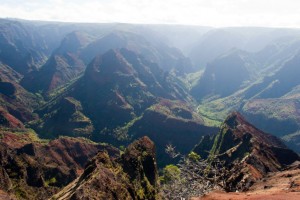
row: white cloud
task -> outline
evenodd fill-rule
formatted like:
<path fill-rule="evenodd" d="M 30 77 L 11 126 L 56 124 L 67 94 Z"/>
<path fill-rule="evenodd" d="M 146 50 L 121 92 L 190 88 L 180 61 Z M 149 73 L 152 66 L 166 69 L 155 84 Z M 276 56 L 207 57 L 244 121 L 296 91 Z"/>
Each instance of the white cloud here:
<path fill-rule="evenodd" d="M 168 23 L 191 24 L 217 26 L 271 26 L 294 27 L 300 27 L 300 0 L 87 0 L 83 1 L 79 0 L 28 0 L 24 2 L 23 0 L 0 0 L 0 17 L 5 17 L 42 20 L 70 21 L 87 22 L 116 22 L 139 23 Z"/>

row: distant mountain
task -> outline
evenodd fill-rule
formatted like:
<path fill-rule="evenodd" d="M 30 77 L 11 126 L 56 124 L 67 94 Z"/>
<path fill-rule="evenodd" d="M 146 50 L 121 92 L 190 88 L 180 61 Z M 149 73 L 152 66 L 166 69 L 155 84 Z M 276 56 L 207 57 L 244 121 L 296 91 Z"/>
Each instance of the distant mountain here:
<path fill-rule="evenodd" d="M 228 96 L 232 94 L 243 87 L 247 81 L 250 81 L 255 76 L 255 72 L 256 64 L 247 53 L 241 51 L 235 50 L 237 51 L 230 52 L 217 58 L 217 59 L 208 64 L 204 72 L 197 83 L 194 86 L 191 91 L 192 95 L 198 100 L 202 100 L 206 97 L 212 96 L 216 96 L 220 98 Z"/>
<path fill-rule="evenodd" d="M 144 35 L 155 35 L 162 38 L 169 46 L 171 46 L 175 47 L 179 49 L 187 56 L 192 48 L 194 47 L 195 43 L 195 41 L 199 41 L 205 33 L 206 33 L 212 29 L 214 29 L 212 27 L 202 26 L 177 25 L 174 24 L 170 25 L 161 25 L 157 24 L 159 25 L 143 25 L 140 27 L 138 27 L 138 31 L 143 32 Z M 149 26 L 150 28 L 153 31 L 149 31 Z"/>
<path fill-rule="evenodd" d="M 114 31 L 95 41 L 89 45 L 83 51 L 81 55 L 84 61 L 88 63 L 97 55 L 102 54 L 111 49 L 115 49 L 124 48 L 128 49 L 144 56 L 148 60 L 152 62 L 156 63 L 165 71 L 175 70 L 177 72 L 181 74 L 195 70 L 189 59 L 182 54 L 179 50 L 173 47 L 168 46 L 165 42 L 159 39 L 151 37 L 147 35 L 138 34 L 133 32 L 118 31 Z"/>
<path fill-rule="evenodd" d="M 84 71 L 87 65 L 92 61 L 95 56 L 102 54 L 112 49 L 126 48 L 144 56 L 147 59 L 152 62 L 156 63 L 165 71 L 173 71 L 181 76 L 185 73 L 195 71 L 189 59 L 184 56 L 178 49 L 170 47 L 162 41 L 153 40 L 152 38 L 146 38 L 135 33 L 117 30 L 108 33 L 99 39 L 90 33 L 79 31 L 75 31 L 65 36 L 60 45 L 52 54 L 44 65 L 40 67 L 40 69 L 27 74 L 24 78 L 21 83 L 24 87 L 33 92 L 42 92 L 45 94 L 50 94 L 60 87 L 79 77 Z"/>
<path fill-rule="evenodd" d="M 19 73 L 24 74 L 37 69 L 44 63 L 47 57 L 47 46 L 41 37 L 38 36 L 31 26 L 27 26 L 19 22 L 15 21 L 5 20 L 0 20 L 0 61 L 9 66 Z"/>
<path fill-rule="evenodd" d="M 252 53 L 236 49 L 232 49 L 221 55 L 216 57 L 214 60 L 208 63 L 202 75 L 197 83 L 193 85 L 191 93 L 199 102 L 207 97 L 221 98 L 229 96 L 238 91 L 252 85 L 246 92 L 246 98 L 250 98 L 254 96 L 252 93 L 258 92 L 257 90 L 268 87 L 267 85 L 271 83 L 273 80 L 282 79 L 288 74 L 292 73 L 297 74 L 296 64 L 297 65 L 296 57 L 299 53 L 300 48 L 298 47 L 299 41 L 298 39 L 293 39 L 289 38 L 285 40 L 279 39 L 258 52 Z M 289 84 L 287 79 L 286 84 L 281 82 L 281 85 L 293 84 L 295 85 L 297 81 L 293 81 Z M 270 98 L 269 94 L 265 94 L 262 98 Z M 291 63 L 287 64 L 287 61 L 295 63 Z M 259 83 L 255 84 L 257 80 Z M 261 79 L 264 79 L 262 83 Z M 290 65 L 290 67 L 285 66 Z"/>
<path fill-rule="evenodd" d="M 240 50 L 245 42 L 244 38 L 240 35 L 226 30 L 211 30 L 202 37 L 198 43 L 191 51 L 189 55 L 192 60 L 196 66 L 198 68 L 202 68 L 206 67 L 207 63 L 211 62 L 212 61 L 217 57 L 221 55 L 234 48 L 239 48 Z"/>
<path fill-rule="evenodd" d="M 24 75 L 31 71 L 35 71 L 41 67 L 45 63 L 52 52 L 57 47 L 64 36 L 68 33 L 74 31 L 75 27 L 70 24 L 64 24 L 42 23 L 20 20 L 0 19 L 0 60 L 2 63 L 7 65 L 19 73 Z"/>
<path fill-rule="evenodd" d="M 247 52 L 251 53 L 255 53 L 260 51 L 268 46 L 275 44 L 279 42 L 287 45 L 287 41 L 288 42 L 295 40 L 299 40 L 300 34 L 297 29 L 278 29 L 274 28 L 244 27 L 238 27 L 234 28 L 226 28 L 212 29 L 202 35 L 202 37 L 195 42 L 194 46 L 190 49 L 189 56 L 197 69 L 205 68 L 207 64 L 211 62 L 220 56 L 224 54 L 233 49 L 240 49 Z M 265 62 L 270 59 L 269 55 L 262 58 Z M 290 51 L 294 51 L 291 48 Z M 279 48 L 283 48 L 283 46 Z"/>
<path fill-rule="evenodd" d="M 45 64 L 38 70 L 26 75 L 22 81 L 21 84 L 30 91 L 35 92 L 51 93 L 55 89 L 68 83 L 77 77 L 85 71 L 86 65 L 80 57 L 80 53 L 83 47 L 84 47 L 88 44 L 90 39 L 88 35 L 81 32 L 72 32 L 65 37 L 58 48 L 55 50 Z"/>

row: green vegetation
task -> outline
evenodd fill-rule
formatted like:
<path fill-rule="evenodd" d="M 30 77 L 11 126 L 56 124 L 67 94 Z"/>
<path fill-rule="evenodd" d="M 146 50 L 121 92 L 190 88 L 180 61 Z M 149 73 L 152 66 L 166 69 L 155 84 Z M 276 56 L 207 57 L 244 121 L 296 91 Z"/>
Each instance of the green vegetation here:
<path fill-rule="evenodd" d="M 193 88 L 197 83 L 202 75 L 204 71 L 205 70 L 200 70 L 200 71 L 193 73 L 186 74 L 185 76 L 181 77 L 178 78 L 184 83 L 186 88 L 189 90 Z"/>
<path fill-rule="evenodd" d="M 81 75 L 79 75 L 75 78 L 71 80 L 65 84 L 56 88 L 45 95 L 46 99 L 49 101 L 53 101 L 55 100 L 62 95 L 68 91 L 73 85 L 78 80 L 82 77 L 82 73 Z"/>
<path fill-rule="evenodd" d="M 57 181 L 55 177 L 53 177 L 50 179 L 45 181 L 45 185 L 46 187 L 49 186 L 56 185 L 54 184 L 58 182 Z"/>
<path fill-rule="evenodd" d="M 201 158 L 202 157 L 193 151 L 188 154 L 188 158 L 192 160 L 193 161 L 199 161 Z"/>
<path fill-rule="evenodd" d="M 1 133 L 0 134 L 0 139 L 3 139 L 5 136 L 5 134 L 12 134 L 17 136 L 18 137 L 18 141 L 21 142 L 29 143 L 33 142 L 40 143 L 47 143 L 50 141 L 48 140 L 39 138 L 39 137 L 35 131 L 31 129 L 16 129 L 4 128 L 0 128 Z"/>
<path fill-rule="evenodd" d="M 216 135 L 212 148 L 210 152 L 209 158 L 212 159 L 214 159 L 215 155 L 218 155 L 220 152 L 221 148 L 223 148 L 224 142 L 223 143 L 226 133 L 227 135 L 228 128 L 226 124 L 223 124 L 220 128 L 220 132 Z"/>
<path fill-rule="evenodd" d="M 244 112 L 250 113 L 254 115 L 263 115 L 267 117 L 268 118 L 273 118 L 279 121 L 285 120 L 287 119 L 294 120 L 296 121 L 298 117 L 297 112 L 297 106 L 296 108 L 297 100 L 295 99 L 268 99 L 264 100 L 255 100 L 246 104 L 243 108 Z"/>
<path fill-rule="evenodd" d="M 163 170 L 163 174 L 160 178 L 160 182 L 163 184 L 165 184 L 175 179 L 179 179 L 180 177 L 180 170 L 176 165 L 170 164 L 171 165 L 167 165 Z"/>
<path fill-rule="evenodd" d="M 16 197 L 19 199 L 28 199 L 27 193 L 25 191 L 18 187 L 19 188 L 16 188 L 14 189 Z"/>
<path fill-rule="evenodd" d="M 105 143 L 95 142 L 86 137 L 78 137 L 74 138 L 76 137 L 64 136 L 59 136 L 59 138 L 66 138 L 70 140 L 76 141 L 80 141 L 88 144 L 100 144 L 104 146 L 108 146 L 110 144 Z"/>
<path fill-rule="evenodd" d="M 300 131 L 296 131 L 295 133 L 289 134 L 281 138 L 285 141 L 288 142 L 293 142 L 291 141 L 298 142 L 300 139 Z"/>
<path fill-rule="evenodd" d="M 192 107 L 190 107 L 186 104 L 180 101 L 178 101 L 164 100 L 166 99 L 162 100 L 158 103 L 153 105 L 149 108 L 147 110 L 156 112 L 157 113 L 161 113 L 161 114 L 166 116 L 169 118 L 175 118 L 179 119 L 183 121 L 188 121 L 192 120 L 200 122 L 204 121 L 203 120 L 196 112 L 194 112 Z"/>
<path fill-rule="evenodd" d="M 204 117 L 204 121 L 205 121 L 207 125 L 215 126 L 219 126 L 232 111 L 238 110 L 243 101 L 239 95 L 233 95 L 228 97 L 219 99 L 214 99 L 217 97 L 212 97 L 208 99 L 202 101 L 202 103 L 198 106 L 197 110 L 200 115 Z"/>
<path fill-rule="evenodd" d="M 144 116 L 142 115 L 138 117 L 136 117 L 130 121 L 122 127 L 118 127 L 113 130 L 113 134 L 115 138 L 119 141 L 129 141 L 130 139 L 130 137 L 128 133 L 129 129 L 134 125 L 134 123 L 141 119 Z"/>

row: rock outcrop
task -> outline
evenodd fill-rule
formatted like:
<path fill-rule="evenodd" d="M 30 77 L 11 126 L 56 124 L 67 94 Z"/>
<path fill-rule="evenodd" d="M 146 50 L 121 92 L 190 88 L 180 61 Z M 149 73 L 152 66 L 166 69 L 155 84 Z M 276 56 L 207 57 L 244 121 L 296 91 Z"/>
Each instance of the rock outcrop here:
<path fill-rule="evenodd" d="M 243 190 L 248 188 L 256 181 L 264 177 L 269 172 L 277 172 L 284 169 L 287 166 L 300 159 L 296 153 L 286 147 L 281 140 L 269 134 L 263 132 L 249 123 L 238 113 L 236 112 L 230 114 L 222 125 L 220 131 L 216 137 L 209 156 L 209 159 L 218 158 L 225 163 L 230 172 L 226 178 L 227 189 L 229 190 L 234 189 Z"/>
<path fill-rule="evenodd" d="M 90 198 L 107 200 L 112 199 L 129 199 L 140 200 L 144 199 L 151 200 L 160 199 L 158 191 L 158 176 L 155 157 L 155 147 L 153 142 L 147 137 L 144 137 L 130 144 L 121 157 L 115 158 L 110 157 L 106 151 L 99 152 L 87 165 L 83 174 L 60 192 L 52 197 L 52 199 L 66 200 L 69 199 L 75 200 L 84 199 L 90 199 Z"/>

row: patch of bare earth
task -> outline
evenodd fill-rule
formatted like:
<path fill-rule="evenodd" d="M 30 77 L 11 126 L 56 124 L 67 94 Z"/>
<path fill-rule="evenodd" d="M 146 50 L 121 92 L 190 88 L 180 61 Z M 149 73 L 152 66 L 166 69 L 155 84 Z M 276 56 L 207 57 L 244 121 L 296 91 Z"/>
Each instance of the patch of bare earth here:
<path fill-rule="evenodd" d="M 268 176 L 255 183 L 247 192 L 230 192 L 228 193 L 220 191 L 214 191 L 203 197 L 199 198 L 193 198 L 193 200 L 239 200 L 243 199 L 252 200 L 300 200 L 300 169 L 293 169 L 295 170 L 290 170 L 268 174 Z"/>
<path fill-rule="evenodd" d="M 0 190 L 0 200 L 14 200 L 16 199 L 12 197 L 8 194 L 2 190 Z"/>

